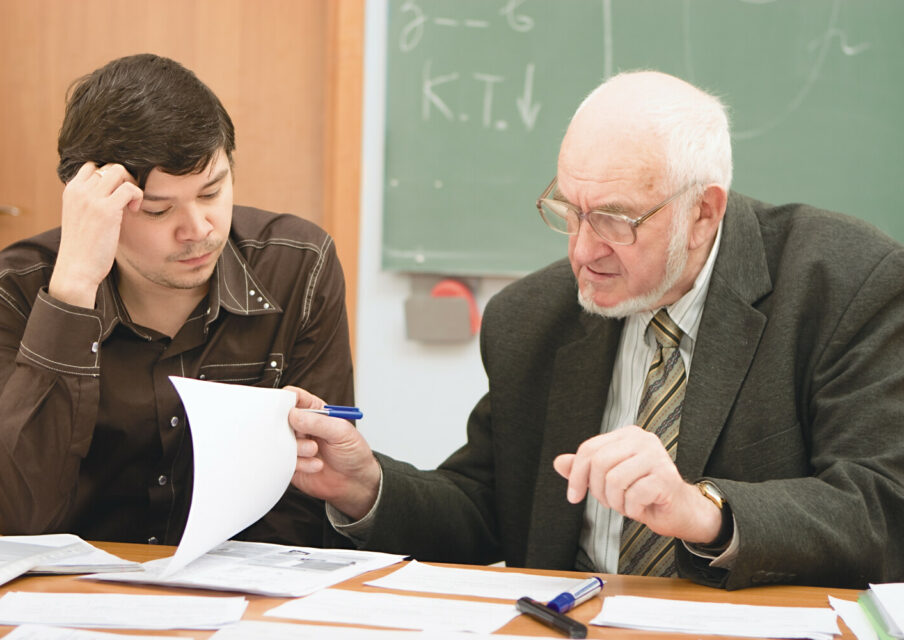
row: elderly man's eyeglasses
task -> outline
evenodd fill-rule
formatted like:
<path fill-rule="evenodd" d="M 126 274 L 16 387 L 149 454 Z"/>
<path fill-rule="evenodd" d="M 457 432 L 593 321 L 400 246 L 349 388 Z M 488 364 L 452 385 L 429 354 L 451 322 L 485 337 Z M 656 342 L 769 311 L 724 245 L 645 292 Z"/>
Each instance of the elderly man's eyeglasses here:
<path fill-rule="evenodd" d="M 595 210 L 584 213 L 573 204 L 550 197 L 558 186 L 555 177 L 538 199 L 536 205 L 543 220 L 552 230 L 569 235 L 577 235 L 581 221 L 586 220 L 594 231 L 604 240 L 612 244 L 631 245 L 636 241 L 638 227 L 644 222 L 694 186 L 690 184 L 635 219 L 619 213 Z"/>

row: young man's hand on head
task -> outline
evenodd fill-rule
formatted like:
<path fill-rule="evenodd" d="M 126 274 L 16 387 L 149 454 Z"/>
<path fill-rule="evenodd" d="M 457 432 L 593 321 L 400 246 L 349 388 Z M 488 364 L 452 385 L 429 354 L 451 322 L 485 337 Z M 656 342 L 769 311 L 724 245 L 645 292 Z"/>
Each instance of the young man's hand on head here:
<path fill-rule="evenodd" d="M 62 302 L 93 309 L 98 286 L 112 269 L 117 249 L 123 213 L 126 208 L 136 212 L 142 203 L 143 194 L 128 171 L 120 164 L 107 164 L 100 167 L 87 161 L 67 184 L 63 193 L 60 249 L 49 286 L 49 294 Z"/>

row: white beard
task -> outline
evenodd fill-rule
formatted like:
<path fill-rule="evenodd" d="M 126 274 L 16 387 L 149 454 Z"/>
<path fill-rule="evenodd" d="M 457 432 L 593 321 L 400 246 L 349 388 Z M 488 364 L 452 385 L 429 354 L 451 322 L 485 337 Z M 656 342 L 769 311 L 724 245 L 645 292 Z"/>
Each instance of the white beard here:
<path fill-rule="evenodd" d="M 578 285 L 578 301 L 582 308 L 589 313 L 609 318 L 622 318 L 643 311 L 653 310 L 654 305 L 678 282 L 685 268 L 689 254 L 687 246 L 689 231 L 689 225 L 687 219 L 683 216 L 675 216 L 671 231 L 671 237 L 667 251 L 666 272 L 660 284 L 647 293 L 627 299 L 613 306 L 604 307 L 593 302 L 591 295 L 585 295 Z"/>

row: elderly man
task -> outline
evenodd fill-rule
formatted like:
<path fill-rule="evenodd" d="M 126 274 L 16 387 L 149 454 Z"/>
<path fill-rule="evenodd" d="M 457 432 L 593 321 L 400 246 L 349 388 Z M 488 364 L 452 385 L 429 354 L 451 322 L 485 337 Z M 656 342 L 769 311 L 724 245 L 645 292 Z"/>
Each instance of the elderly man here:
<path fill-rule="evenodd" d="M 487 307 L 480 341 L 490 389 L 469 417 L 468 442 L 435 471 L 421 471 L 373 452 L 349 424 L 299 411 L 289 417 L 299 437 L 296 486 L 329 502 L 333 523 L 361 547 L 409 553 L 420 559 L 471 562 L 506 561 L 509 565 L 687 577 L 705 584 L 733 589 L 766 582 L 861 587 L 870 581 L 904 580 L 904 434 L 904 247 L 859 221 L 800 205 L 774 207 L 731 192 L 731 153 L 726 111 L 717 99 L 676 78 L 651 71 L 617 75 L 595 90 L 578 109 L 561 144 L 557 176 L 537 202 L 546 223 L 569 236 L 568 261 L 560 261 L 505 288 Z M 299 408 L 319 404 L 319 399 L 299 390 Z"/>

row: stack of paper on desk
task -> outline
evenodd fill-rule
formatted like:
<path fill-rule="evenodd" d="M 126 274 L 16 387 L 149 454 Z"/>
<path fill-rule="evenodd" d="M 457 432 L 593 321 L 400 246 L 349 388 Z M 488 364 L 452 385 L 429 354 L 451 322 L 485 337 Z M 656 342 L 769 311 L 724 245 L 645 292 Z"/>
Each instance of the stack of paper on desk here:
<path fill-rule="evenodd" d="M 60 561 L 79 553 L 80 549 L 77 545 L 71 544 L 58 548 L 29 543 L 19 539 L 12 540 L 7 537 L 0 536 L 0 584 L 3 584 L 29 571 L 38 566 Z"/>
<path fill-rule="evenodd" d="M 591 624 L 652 631 L 674 631 L 688 633 L 773 638 L 810 638 L 814 640 L 831 640 L 833 636 L 840 633 L 836 620 L 836 613 L 830 608 L 778 607 L 672 600 L 630 596 L 609 596 L 604 599 L 602 609 L 598 616 L 591 620 Z"/>
<path fill-rule="evenodd" d="M 242 592 L 279 597 L 297 597 L 306 595 L 372 570 L 379 569 L 400 562 L 405 556 L 382 553 L 339 549 L 322 549 L 238 541 L 227 541 L 173 574 L 166 573 L 169 559 L 165 558 L 144 563 L 141 571 L 124 573 L 103 573 L 84 576 L 84 579 L 152 584 Z"/>
<path fill-rule="evenodd" d="M 38 546 L 50 553 L 60 549 L 62 557 L 42 563 L 29 569 L 29 573 L 42 573 L 65 574 L 128 571 L 140 569 L 140 563 L 125 560 L 91 545 L 74 534 L 47 534 L 30 536 L 3 536 L 0 541 Z"/>
<path fill-rule="evenodd" d="M 858 602 L 876 633 L 881 640 L 899 640 L 904 638 L 904 583 L 886 583 L 884 584 L 871 584 L 870 589 L 866 591 L 858 598 Z"/>

